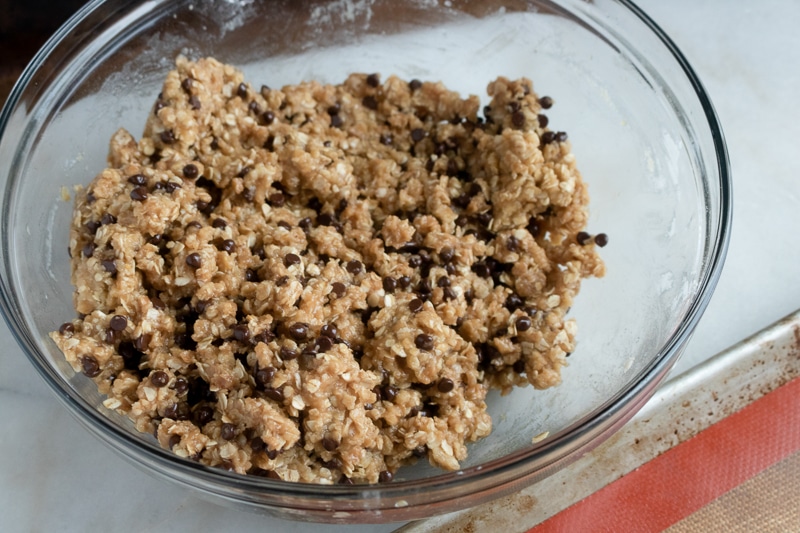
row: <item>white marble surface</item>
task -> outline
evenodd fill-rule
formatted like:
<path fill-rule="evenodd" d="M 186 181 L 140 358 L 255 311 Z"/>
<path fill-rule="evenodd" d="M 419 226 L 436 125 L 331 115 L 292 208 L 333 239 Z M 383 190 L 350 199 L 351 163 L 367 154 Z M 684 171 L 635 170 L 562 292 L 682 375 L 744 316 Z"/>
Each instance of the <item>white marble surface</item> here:
<path fill-rule="evenodd" d="M 793 234 L 800 228 L 800 167 L 797 144 L 800 139 L 800 106 L 796 95 L 800 77 L 796 65 L 800 55 L 800 3 L 781 0 L 759 2 L 675 0 L 668 2 L 643 0 L 639 3 L 679 45 L 702 79 L 718 111 L 728 142 L 735 186 L 735 221 L 727 264 L 715 295 L 676 371 L 682 371 L 800 307 L 800 284 L 797 279 L 800 251 Z M 333 527 L 291 523 L 221 508 L 196 497 L 192 492 L 176 488 L 133 468 L 84 431 L 48 391 L 2 324 L 0 334 L 4 349 L 0 358 L 0 487 L 0 531 L 213 531 L 217 530 L 310 532 L 323 531 L 391 531 L 395 526 Z"/>

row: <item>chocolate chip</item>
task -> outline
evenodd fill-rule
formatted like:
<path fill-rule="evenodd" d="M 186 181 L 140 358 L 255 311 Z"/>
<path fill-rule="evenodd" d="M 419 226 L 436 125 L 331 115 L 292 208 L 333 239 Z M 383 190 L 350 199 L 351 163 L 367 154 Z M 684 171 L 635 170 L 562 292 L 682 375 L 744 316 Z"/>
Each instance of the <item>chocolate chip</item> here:
<path fill-rule="evenodd" d="M 443 299 L 444 301 L 453 300 L 457 299 L 457 295 L 454 290 L 450 287 L 445 287 L 443 290 Z"/>
<path fill-rule="evenodd" d="M 325 450 L 332 452 L 336 450 L 339 446 L 339 442 L 335 439 L 331 437 L 327 436 L 322 439 L 322 445 Z"/>
<path fill-rule="evenodd" d="M 281 389 L 271 388 L 273 387 L 269 387 L 264 389 L 264 395 L 268 398 L 276 402 L 280 403 L 284 401 L 284 395 Z"/>
<path fill-rule="evenodd" d="M 375 97 L 371 95 L 368 95 L 362 99 L 362 104 L 367 108 L 373 110 L 377 110 L 378 106 L 378 103 Z"/>
<path fill-rule="evenodd" d="M 323 326 L 320 331 L 320 335 L 326 337 L 334 339 L 338 336 L 338 329 L 335 324 L 330 323 Z"/>
<path fill-rule="evenodd" d="M 391 402 L 396 398 L 398 392 L 397 388 L 391 385 L 387 385 L 381 389 L 380 395 L 380 399 Z"/>
<path fill-rule="evenodd" d="M 420 80 L 416 79 L 412 79 L 409 83 L 409 87 L 411 91 L 415 91 L 421 88 L 422 87 L 422 83 Z"/>
<path fill-rule="evenodd" d="M 95 234 L 101 225 L 101 222 L 95 221 L 90 221 L 85 224 L 86 229 L 90 232 L 90 233 Z"/>
<path fill-rule="evenodd" d="M 439 255 L 440 260 L 444 263 L 448 263 L 452 261 L 455 257 L 455 253 L 453 249 L 448 247 L 445 247 L 440 250 Z"/>
<path fill-rule="evenodd" d="M 185 260 L 186 264 L 191 267 L 196 268 L 200 268 L 202 265 L 202 259 L 199 253 L 195 253 L 188 254 Z"/>
<path fill-rule="evenodd" d="M 186 227 L 187 230 L 194 229 L 198 229 L 202 228 L 202 224 L 198 221 L 193 221 L 189 223 L 188 223 Z"/>
<path fill-rule="evenodd" d="M 345 485 L 354 485 L 354 481 L 343 474 L 340 478 L 338 482 L 338 484 Z"/>
<path fill-rule="evenodd" d="M 165 144 L 171 144 L 175 142 L 176 138 L 173 131 L 171 130 L 165 130 L 160 133 L 160 137 L 161 141 Z"/>
<path fill-rule="evenodd" d="M 111 318 L 109 324 L 110 328 L 115 331 L 123 331 L 127 328 L 128 320 L 125 316 L 120 315 L 116 315 Z"/>
<path fill-rule="evenodd" d="M 185 178 L 192 180 L 196 179 L 199 175 L 199 171 L 196 165 L 189 163 L 183 167 L 182 172 Z"/>
<path fill-rule="evenodd" d="M 285 285 L 289 280 L 289 276 L 280 276 L 276 281 L 276 286 L 280 287 Z"/>
<path fill-rule="evenodd" d="M 297 255 L 293 253 L 289 253 L 284 257 L 283 262 L 284 266 L 288 268 L 294 265 L 301 264 L 301 258 Z"/>
<path fill-rule="evenodd" d="M 379 482 L 382 483 L 388 483 L 392 481 L 393 479 L 393 475 L 390 471 L 386 470 L 385 471 L 381 471 L 379 475 Z"/>
<path fill-rule="evenodd" d="M 400 288 L 404 290 L 408 288 L 411 284 L 411 278 L 408 276 L 402 276 L 397 280 L 397 284 Z"/>
<path fill-rule="evenodd" d="M 330 119 L 331 127 L 340 128 L 343 124 L 344 122 L 341 116 L 337 114 L 338 115 L 331 116 Z"/>
<path fill-rule="evenodd" d="M 236 245 L 234 241 L 230 239 L 226 239 L 222 241 L 220 246 L 220 250 L 228 253 L 232 253 L 236 250 Z"/>
<path fill-rule="evenodd" d="M 456 160 L 452 158 L 448 160 L 446 172 L 448 176 L 456 176 L 459 170 L 458 165 Z"/>
<path fill-rule="evenodd" d="M 391 277 L 387 277 L 382 280 L 382 285 L 385 292 L 389 293 L 393 293 L 397 286 L 397 281 Z"/>
<path fill-rule="evenodd" d="M 433 336 L 426 334 L 418 334 L 415 339 L 415 345 L 419 350 L 429 351 L 433 350 L 435 344 Z"/>
<path fill-rule="evenodd" d="M 273 111 L 267 110 L 262 115 L 262 119 L 265 124 L 265 125 L 269 125 L 273 123 L 275 119 L 275 115 Z M 273 136 L 273 140 L 274 142 L 274 138 Z"/>
<path fill-rule="evenodd" d="M 309 217 L 305 217 L 298 222 L 298 226 L 306 232 L 308 232 L 312 226 L 312 222 L 310 218 Z"/>
<path fill-rule="evenodd" d="M 341 109 L 341 105 L 337 103 L 327 108 L 327 113 L 331 116 L 339 115 L 338 114 Z"/>
<path fill-rule="evenodd" d="M 552 98 L 548 96 L 544 96 L 540 98 L 538 102 L 543 109 L 548 109 L 552 107 L 553 103 L 554 103 Z"/>
<path fill-rule="evenodd" d="M 526 228 L 533 237 L 537 237 L 540 233 L 542 229 L 540 223 L 533 216 L 529 221 L 527 228 Z"/>
<path fill-rule="evenodd" d="M 273 366 L 269 366 L 263 369 L 259 369 L 255 374 L 255 379 L 256 383 L 259 387 L 264 388 L 268 386 L 272 381 L 277 371 Z"/>
<path fill-rule="evenodd" d="M 82 254 L 86 257 L 92 257 L 97 246 L 93 243 L 88 243 L 82 247 Z"/>
<path fill-rule="evenodd" d="M 608 243 L 608 238 L 607 234 L 603 233 L 598 233 L 594 238 L 595 243 L 600 247 L 605 247 Z"/>
<path fill-rule="evenodd" d="M 424 139 L 426 135 L 426 131 L 424 129 L 420 128 L 416 128 L 411 131 L 411 137 L 414 142 L 419 142 Z"/>
<path fill-rule="evenodd" d="M 363 265 L 360 261 L 352 260 L 347 263 L 346 268 L 348 272 L 354 275 L 360 274 L 363 269 Z"/>
<path fill-rule="evenodd" d="M 420 458 L 425 457 L 427 454 L 427 446 L 425 445 L 421 445 L 416 447 L 415 447 L 412 453 L 415 457 Z"/>
<path fill-rule="evenodd" d="M 412 313 L 416 313 L 420 312 L 423 308 L 424 305 L 421 299 L 417 298 L 413 299 L 409 302 L 409 309 L 410 309 Z"/>
<path fill-rule="evenodd" d="M 306 339 L 309 330 L 308 324 L 298 322 L 293 324 L 289 326 L 288 331 L 289 335 L 296 341 L 301 341 Z"/>
<path fill-rule="evenodd" d="M 150 381 L 153 386 L 157 388 L 161 388 L 167 385 L 169 381 L 169 375 L 162 370 L 156 370 L 150 374 Z"/>
<path fill-rule="evenodd" d="M 134 346 L 137 351 L 142 352 L 146 351 L 149 347 L 152 338 L 152 334 L 146 333 L 137 337 L 134 341 Z"/>
<path fill-rule="evenodd" d="M 117 218 L 113 215 L 109 213 L 105 213 L 101 218 L 100 223 L 102 225 L 114 224 L 117 223 Z"/>
<path fill-rule="evenodd" d="M 248 326 L 244 324 L 238 324 L 232 327 L 233 337 L 238 341 L 244 343 L 249 343 L 251 336 Z"/>
<path fill-rule="evenodd" d="M 566 132 L 560 131 L 561 132 L 557 132 L 555 137 L 555 141 L 560 142 L 566 142 L 568 138 L 568 136 Z"/>
<path fill-rule="evenodd" d="M 524 113 L 518 110 L 512 113 L 511 119 L 513 126 L 517 128 L 521 128 L 525 125 L 526 119 Z"/>
<path fill-rule="evenodd" d="M 235 438 L 237 433 L 235 425 L 230 423 L 223 423 L 220 430 L 220 437 L 224 440 L 229 441 Z"/>
<path fill-rule="evenodd" d="M 252 202 L 254 200 L 255 196 L 255 188 L 253 187 L 245 187 L 241 193 L 244 200 L 248 202 Z"/>
<path fill-rule="evenodd" d="M 375 73 L 368 75 L 366 79 L 366 83 L 370 86 L 374 88 L 378 87 L 380 83 L 380 79 L 379 74 Z"/>
<path fill-rule="evenodd" d="M 381 134 L 379 139 L 381 144 L 388 146 L 392 144 L 393 142 L 393 138 L 391 134 Z"/>
<path fill-rule="evenodd" d="M 215 218 L 212 223 L 212 227 L 218 229 L 223 229 L 227 227 L 227 222 L 225 219 L 221 218 Z"/>
<path fill-rule="evenodd" d="M 130 194 L 130 198 L 135 201 L 145 201 L 148 197 L 148 192 L 145 186 L 139 186 L 141 187 L 136 187 L 132 190 Z"/>
<path fill-rule="evenodd" d="M 278 192 L 277 193 L 271 194 L 268 198 L 269 204 L 275 207 L 282 207 L 285 203 L 285 197 L 282 193 Z"/>
<path fill-rule="evenodd" d="M 279 351 L 280 358 L 285 361 L 293 360 L 297 358 L 298 354 L 296 350 L 288 346 L 282 346 Z"/>
<path fill-rule="evenodd" d="M 192 417 L 194 422 L 199 426 L 204 426 L 213 420 L 214 416 L 214 409 L 209 406 L 204 405 L 199 407 L 193 412 Z"/>
<path fill-rule="evenodd" d="M 448 378 L 442 378 L 437 384 L 437 388 L 439 392 L 446 393 L 451 392 L 454 388 L 455 385 L 452 379 Z"/>
<path fill-rule="evenodd" d="M 518 250 L 519 248 L 520 241 L 513 235 L 508 237 L 506 241 L 506 247 L 508 251 L 514 252 Z"/>
<path fill-rule="evenodd" d="M 525 373 L 525 361 L 520 359 L 515 362 L 512 366 L 512 368 L 517 374 L 521 374 Z"/>
<path fill-rule="evenodd" d="M 98 362 L 94 356 L 90 355 L 84 355 L 80 357 L 80 361 L 82 369 L 83 374 L 89 377 L 96 377 L 101 373 L 101 369 Z"/>
<path fill-rule="evenodd" d="M 143 186 L 147 184 L 147 178 L 142 174 L 135 174 L 128 177 L 127 180 L 130 183 L 137 186 Z"/>
<path fill-rule="evenodd" d="M 74 325 L 68 322 L 61 325 L 58 330 L 61 335 L 72 335 L 75 331 Z"/>
<path fill-rule="evenodd" d="M 334 282 L 332 285 L 332 292 L 336 297 L 340 298 L 345 295 L 346 290 L 346 286 L 342 283 L 338 282 Z"/>
<path fill-rule="evenodd" d="M 112 275 L 112 276 L 116 274 L 117 272 L 115 261 L 111 260 L 102 260 L 101 265 L 105 271 Z"/>
<path fill-rule="evenodd" d="M 237 95 L 241 98 L 243 99 L 247 98 L 248 94 L 248 90 L 246 84 L 242 82 L 238 85 L 237 90 Z"/>
<path fill-rule="evenodd" d="M 437 286 L 440 287 L 450 287 L 451 285 L 451 281 L 448 277 L 444 276 L 441 276 L 437 281 Z"/>
<path fill-rule="evenodd" d="M 315 349 L 320 353 L 325 353 L 333 347 L 334 343 L 333 339 L 329 337 L 325 336 L 321 336 L 316 340 L 315 345 Z"/>
<path fill-rule="evenodd" d="M 516 327 L 517 331 L 523 332 L 528 330 L 532 327 L 532 322 L 530 318 L 526 316 L 522 316 L 516 319 Z"/>
<path fill-rule="evenodd" d="M 177 377 L 171 388 L 175 390 L 176 394 L 180 396 L 184 394 L 188 391 L 189 387 L 188 381 L 183 377 Z"/>
<path fill-rule="evenodd" d="M 176 435 L 171 435 L 168 442 L 169 449 L 172 449 L 181 442 L 181 438 L 180 435 L 174 434 Z M 168 417 L 165 415 L 166 418 L 170 418 L 172 417 Z"/>
<path fill-rule="evenodd" d="M 251 101 L 248 106 L 248 111 L 256 115 L 260 114 L 261 113 L 261 109 L 259 105 L 256 101 Z"/>
<path fill-rule="evenodd" d="M 538 124 L 540 128 L 545 128 L 549 125 L 549 120 L 547 116 L 543 114 L 538 114 L 537 117 Z"/>
<path fill-rule="evenodd" d="M 592 239 L 591 235 L 584 231 L 580 231 L 576 236 L 576 240 L 578 244 L 583 245 L 589 243 Z"/>
<path fill-rule="evenodd" d="M 551 131 L 548 131 L 543 133 L 540 139 L 541 140 L 541 144 L 544 145 L 550 144 L 554 142 L 556 138 L 556 133 Z"/>
<path fill-rule="evenodd" d="M 194 95 L 191 95 L 188 100 L 190 106 L 193 110 L 197 110 L 201 109 L 201 103 L 198 97 Z"/>
<path fill-rule="evenodd" d="M 511 311 L 518 309 L 524 306 L 524 302 L 516 293 L 511 293 L 507 298 L 505 302 L 505 307 Z"/>

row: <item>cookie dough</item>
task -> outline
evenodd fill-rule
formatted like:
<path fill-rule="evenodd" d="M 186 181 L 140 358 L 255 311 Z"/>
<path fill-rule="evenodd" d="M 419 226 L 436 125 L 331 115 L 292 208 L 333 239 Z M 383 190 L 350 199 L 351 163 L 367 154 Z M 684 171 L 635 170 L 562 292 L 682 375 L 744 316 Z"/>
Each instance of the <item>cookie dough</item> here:
<path fill-rule="evenodd" d="M 465 99 L 437 83 L 353 73 L 340 86 L 309 82 L 277 89 L 245 83 L 241 71 L 212 59 L 190 60 L 180 57 L 167 78 L 139 142 L 122 129 L 110 139 L 109 166 L 77 195 L 69 242 L 77 317 L 51 335 L 75 370 L 93 379 L 107 399 L 104 406 L 129 415 L 138 430 L 150 433 L 179 456 L 238 472 L 295 481 L 325 483 L 389 482 L 399 467 L 420 457 L 451 471 L 467 456 L 467 443 L 487 436 L 492 428 L 484 399 L 490 386 L 506 392 L 522 384 L 542 388 L 556 385 L 574 343 L 577 326 L 565 316 L 584 276 L 603 276 L 604 268 L 595 248 L 608 237 L 585 233 L 588 197 L 564 132 L 549 131 L 544 113 L 553 100 L 535 95 L 530 81 L 499 78 L 487 86 L 491 101 L 482 111 L 475 95 Z"/>

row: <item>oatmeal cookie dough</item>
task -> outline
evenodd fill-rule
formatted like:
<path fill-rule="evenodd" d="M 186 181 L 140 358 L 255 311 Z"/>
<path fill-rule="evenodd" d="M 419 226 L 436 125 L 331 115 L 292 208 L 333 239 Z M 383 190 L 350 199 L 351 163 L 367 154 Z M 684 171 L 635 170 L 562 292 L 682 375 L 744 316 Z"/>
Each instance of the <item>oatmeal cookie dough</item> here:
<path fill-rule="evenodd" d="M 566 356 L 573 350 L 576 325 L 565 317 L 583 277 L 604 275 L 596 247 L 607 239 L 585 233 L 588 197 L 564 132 L 549 131 L 544 111 L 553 101 L 535 95 L 530 81 L 499 78 L 487 86 L 491 102 L 481 111 L 477 96 L 464 99 L 441 84 L 355 74 L 338 86 L 309 82 L 277 89 L 247 84 L 238 70 L 209 58 L 193 62 L 181 57 L 165 82 L 140 141 L 121 129 L 110 140 L 109 167 L 77 196 L 70 238 L 76 318 L 51 335 L 75 370 L 91 377 L 106 396 L 105 406 L 128 415 L 140 431 L 153 433 L 161 444 L 180 456 L 238 472 L 309 483 L 389 482 L 400 466 L 420 457 L 451 471 L 468 455 L 466 445 L 491 433 L 485 402 L 486 390 L 530 384 L 540 389 L 558 384 Z"/>

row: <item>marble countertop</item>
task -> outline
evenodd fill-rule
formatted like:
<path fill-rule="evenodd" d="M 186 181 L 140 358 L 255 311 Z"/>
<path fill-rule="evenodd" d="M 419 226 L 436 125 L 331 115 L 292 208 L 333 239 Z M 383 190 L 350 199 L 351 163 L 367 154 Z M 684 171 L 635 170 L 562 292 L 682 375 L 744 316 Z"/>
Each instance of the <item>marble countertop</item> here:
<path fill-rule="evenodd" d="M 800 227 L 800 159 L 794 157 L 800 137 L 800 104 L 796 95 L 800 74 L 796 68 L 800 39 L 795 22 L 800 21 L 800 3 L 775 0 L 760 2 L 674 0 L 670 2 L 640 0 L 639 5 L 667 32 L 687 56 L 711 95 L 727 138 L 735 186 L 734 223 L 728 258 L 718 289 L 687 350 L 673 372 L 681 372 L 800 307 L 800 285 L 797 281 L 800 248 L 794 245 L 793 230 Z M 227 509 L 198 498 L 194 493 L 162 482 L 129 465 L 84 430 L 56 400 L 14 342 L 5 324 L 0 322 L 0 339 L 5 348 L 0 357 L 0 418 L 4 426 L 0 440 L 0 531 L 212 531 L 216 530 L 310 532 L 320 531 L 377 532 L 391 531 L 398 525 L 333 527 L 293 523 Z"/>

